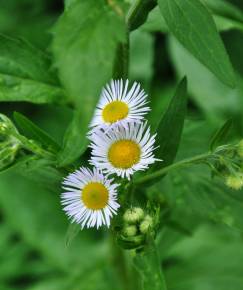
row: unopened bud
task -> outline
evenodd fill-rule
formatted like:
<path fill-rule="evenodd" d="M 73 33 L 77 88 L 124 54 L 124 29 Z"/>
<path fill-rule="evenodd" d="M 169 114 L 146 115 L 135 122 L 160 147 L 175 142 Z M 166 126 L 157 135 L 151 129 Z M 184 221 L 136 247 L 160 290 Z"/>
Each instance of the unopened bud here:
<path fill-rule="evenodd" d="M 141 233 L 145 234 L 148 233 L 149 229 L 151 229 L 153 226 L 153 219 L 150 215 L 146 215 L 144 219 L 141 223 L 139 227 Z"/>
<path fill-rule="evenodd" d="M 137 233 L 137 229 L 135 225 L 126 225 L 123 230 L 123 234 L 128 237 L 132 237 L 136 235 Z"/>
<path fill-rule="evenodd" d="M 233 189 L 238 190 L 242 188 L 243 186 L 243 173 L 237 173 L 233 175 L 230 175 L 226 178 L 226 182 L 225 182 L 227 186 Z"/>
<path fill-rule="evenodd" d="M 126 223 L 133 224 L 138 222 L 142 220 L 144 216 L 144 212 L 142 208 L 136 207 L 132 207 L 134 208 L 127 209 L 123 216 L 123 218 Z"/>

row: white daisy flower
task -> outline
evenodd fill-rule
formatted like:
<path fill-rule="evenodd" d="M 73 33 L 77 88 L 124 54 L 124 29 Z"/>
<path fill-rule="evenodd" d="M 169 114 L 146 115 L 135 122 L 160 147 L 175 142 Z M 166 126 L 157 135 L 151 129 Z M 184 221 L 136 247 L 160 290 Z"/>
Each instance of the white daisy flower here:
<path fill-rule="evenodd" d="M 140 88 L 140 84 L 134 82 L 131 88 L 128 89 L 129 82 L 127 79 L 124 85 L 123 80 L 112 80 L 110 84 L 108 84 L 104 87 L 102 91 L 100 100 L 98 104 L 92 121 L 90 125 L 92 133 L 96 128 L 106 130 L 117 126 L 118 125 L 126 126 L 127 123 L 134 122 L 140 123 L 144 119 L 144 115 L 151 109 L 146 106 L 147 102 L 147 96 L 143 89 Z"/>
<path fill-rule="evenodd" d="M 70 174 L 64 179 L 63 188 L 65 191 L 61 196 L 61 202 L 67 215 L 71 218 L 72 222 L 80 223 L 82 228 L 86 226 L 88 228 L 96 226 L 98 228 L 103 225 L 110 226 L 110 218 L 117 213 L 117 209 L 120 207 L 117 201 L 117 187 L 120 185 L 112 183 L 113 179 L 108 179 L 97 169 L 93 169 L 93 171 L 87 168 L 81 167 L 80 169 Z"/>
<path fill-rule="evenodd" d="M 101 130 L 96 131 L 90 136 L 92 152 L 92 156 L 90 162 L 91 164 L 109 174 L 115 173 L 119 176 L 129 178 L 134 172 L 147 169 L 149 165 L 160 159 L 156 159 L 153 154 L 156 134 L 151 136 L 150 132 L 150 128 L 146 128 L 148 123 L 139 124 L 131 123 L 124 127 L 120 126 L 105 133 Z"/>

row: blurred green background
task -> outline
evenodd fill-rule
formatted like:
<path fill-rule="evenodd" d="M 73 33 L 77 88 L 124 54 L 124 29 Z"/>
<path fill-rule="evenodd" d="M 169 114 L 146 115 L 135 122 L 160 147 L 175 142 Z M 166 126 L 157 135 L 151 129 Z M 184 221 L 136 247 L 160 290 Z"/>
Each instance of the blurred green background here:
<path fill-rule="evenodd" d="M 27 179 L 18 168 L 12 168 L 0 174 L 0 290 L 26 289 L 31 290 L 125 290 L 116 272 L 116 266 L 120 261 L 116 261 L 109 249 L 110 244 L 108 231 L 84 230 L 67 247 L 65 242 L 68 225 L 67 219 L 61 208 L 59 195 L 61 176 L 47 167 L 45 170 L 37 170 L 38 178 Z M 154 198 L 167 203 L 171 209 L 174 224 L 167 225 L 158 237 L 157 242 L 169 289 L 182 290 L 243 290 L 243 191 L 235 192 L 228 190 L 221 184 L 212 184 L 209 173 L 203 168 L 194 168 L 179 172 L 175 172 L 151 189 Z M 234 124 L 231 140 L 239 140 L 243 135 L 243 30 L 221 25 L 221 34 L 237 75 L 237 89 L 230 89 L 221 83 L 171 36 L 166 33 L 166 28 L 157 16 L 156 8 L 143 26 L 131 33 L 130 68 L 130 78 L 141 82 L 149 94 L 153 113 L 148 117 L 154 129 L 175 90 L 177 82 L 183 75 L 187 75 L 189 86 L 189 109 L 178 159 L 183 158 L 206 151 L 212 134 L 227 118 L 233 118 Z M 0 32 L 13 37 L 22 37 L 44 51 L 50 52 L 51 29 L 57 18 L 63 12 L 63 2 L 52 0 L 0 0 Z M 20 102 L 0 104 L 0 112 L 12 118 L 12 112 L 17 111 L 23 113 L 51 135 L 61 145 L 64 132 L 71 119 L 71 110 L 61 105 L 36 105 Z M 243 12 L 243 0 L 234 0 L 230 1 Z M 51 173 L 56 179 L 55 186 L 48 184 L 48 177 Z M 213 195 L 213 199 L 208 198 Z"/>

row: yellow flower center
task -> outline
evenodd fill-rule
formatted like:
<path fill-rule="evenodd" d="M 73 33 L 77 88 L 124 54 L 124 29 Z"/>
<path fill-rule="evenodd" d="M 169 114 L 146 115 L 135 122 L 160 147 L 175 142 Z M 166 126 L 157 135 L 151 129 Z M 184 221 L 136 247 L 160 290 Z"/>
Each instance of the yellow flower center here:
<path fill-rule="evenodd" d="M 119 101 L 113 101 L 105 106 L 104 110 L 103 108 L 102 116 L 105 122 L 112 123 L 113 123 L 120 120 L 126 118 L 129 112 L 129 108 L 128 106 L 125 102 Z"/>
<path fill-rule="evenodd" d="M 133 141 L 129 140 L 121 140 L 112 144 L 109 150 L 108 154 L 108 158 L 112 165 L 117 168 L 127 169 L 130 168 L 140 160 L 141 150 L 139 145 Z"/>
<path fill-rule="evenodd" d="M 107 204 L 109 195 L 107 188 L 101 183 L 97 182 L 90 182 L 83 188 L 81 198 L 84 204 L 88 209 L 97 210 L 103 209 Z"/>

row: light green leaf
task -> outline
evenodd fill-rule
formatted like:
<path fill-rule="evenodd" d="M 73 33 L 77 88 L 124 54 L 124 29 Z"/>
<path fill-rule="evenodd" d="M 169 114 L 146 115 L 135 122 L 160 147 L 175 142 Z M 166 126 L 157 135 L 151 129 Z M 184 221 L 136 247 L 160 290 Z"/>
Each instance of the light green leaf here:
<path fill-rule="evenodd" d="M 229 118 L 236 114 L 241 114 L 241 109 L 243 105 L 243 87 L 241 78 L 237 77 L 237 87 L 234 89 L 229 88 L 220 81 L 184 48 L 175 38 L 171 37 L 169 40 L 169 49 L 172 60 L 179 78 L 186 74 L 188 79 L 188 88 L 189 94 L 198 105 L 211 121 L 220 121 L 219 125 L 225 120 L 225 116 Z"/>
<path fill-rule="evenodd" d="M 54 29 L 54 39 L 52 48 L 61 80 L 71 98 L 75 104 L 83 112 L 79 120 L 75 117 L 65 141 L 64 149 L 60 158 L 60 164 L 66 164 L 79 156 L 85 149 L 87 141 L 85 136 L 96 104 L 98 100 L 102 86 L 112 77 L 112 71 L 117 47 L 118 43 L 125 41 L 125 34 L 124 15 L 117 1 L 115 5 L 109 5 L 109 1 L 84 0 L 82 1 L 73 1 L 72 3 L 60 18 Z M 72 145 L 72 152 L 65 157 L 71 143 Z M 68 141 L 68 135 L 73 136 L 75 131 L 75 140 L 70 137 L 70 141 Z M 76 145 L 72 144 L 74 140 Z"/>
<path fill-rule="evenodd" d="M 216 26 L 211 15 L 205 6 L 198 0 L 159 0 L 158 2 L 164 18 L 170 30 L 179 41 L 202 63 L 218 77 L 222 82 L 231 87 L 233 87 L 235 83 L 235 78 L 233 69 L 223 43 L 217 31 Z"/>
<path fill-rule="evenodd" d="M 141 276 L 143 288 L 143 290 L 166 290 L 167 288 L 165 283 L 165 279 L 163 275 L 161 266 L 158 254 L 155 245 L 151 245 L 150 247 L 145 250 L 145 252 L 139 253 L 138 252 L 134 258 L 134 264 Z"/>
<path fill-rule="evenodd" d="M 66 97 L 63 90 L 59 86 L 55 74 L 50 69 L 50 60 L 46 55 L 23 40 L 17 39 L 13 39 L 0 35 L 0 101 L 26 101 L 34 103 L 63 103 Z"/>
<path fill-rule="evenodd" d="M 166 253 L 168 262 L 173 258 L 173 266 L 167 268 L 166 275 L 168 283 L 170 289 L 179 290 L 230 290 L 241 289 L 243 281 L 241 262 L 243 258 L 242 243 L 241 233 L 235 232 L 226 228 L 217 226 L 217 228 L 214 224 L 201 226 L 195 233 L 191 238 L 185 238 L 177 243 L 171 250 Z"/>

